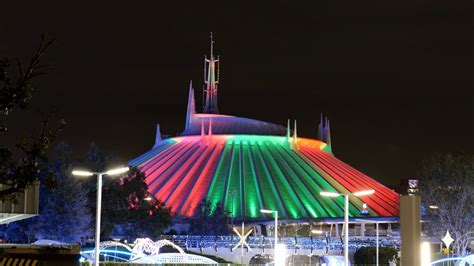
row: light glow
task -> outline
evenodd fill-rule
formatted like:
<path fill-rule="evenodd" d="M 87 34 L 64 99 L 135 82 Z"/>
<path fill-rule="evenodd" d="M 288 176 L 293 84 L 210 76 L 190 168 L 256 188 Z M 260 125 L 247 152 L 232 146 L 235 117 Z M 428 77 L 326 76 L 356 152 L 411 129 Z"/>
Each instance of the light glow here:
<path fill-rule="evenodd" d="M 430 266 L 431 264 L 431 255 L 430 246 L 429 242 L 423 242 L 421 246 L 421 266 Z"/>
<path fill-rule="evenodd" d="M 322 235 L 324 232 L 321 230 L 312 230 L 311 233 L 314 234 Z"/>
<path fill-rule="evenodd" d="M 342 195 L 336 192 L 333 192 L 323 191 L 321 192 L 320 193 L 321 196 L 330 197 L 337 197 Z"/>
<path fill-rule="evenodd" d="M 434 205 L 430 205 L 429 208 L 432 209 L 439 209 L 439 207 Z"/>
<path fill-rule="evenodd" d="M 76 176 L 91 176 L 95 173 L 92 172 L 80 170 L 76 170 L 72 171 L 72 174 Z"/>
<path fill-rule="evenodd" d="M 264 209 L 261 209 L 260 212 L 262 213 L 271 214 L 269 213 L 273 213 L 276 211 Z"/>
<path fill-rule="evenodd" d="M 367 190 L 355 192 L 354 191 L 353 195 L 358 197 L 363 196 L 371 195 L 371 194 L 375 193 L 375 190 L 371 189 L 372 190 Z"/>
<path fill-rule="evenodd" d="M 286 265 L 287 249 L 285 244 L 280 244 L 277 244 L 275 248 L 275 256 L 274 254 L 275 262 L 274 260 L 275 266 L 281 266 Z"/>
<path fill-rule="evenodd" d="M 129 167 L 120 167 L 122 168 L 111 169 L 113 170 L 109 170 L 105 173 L 108 175 L 116 175 L 124 173 L 128 171 L 129 171 Z"/>

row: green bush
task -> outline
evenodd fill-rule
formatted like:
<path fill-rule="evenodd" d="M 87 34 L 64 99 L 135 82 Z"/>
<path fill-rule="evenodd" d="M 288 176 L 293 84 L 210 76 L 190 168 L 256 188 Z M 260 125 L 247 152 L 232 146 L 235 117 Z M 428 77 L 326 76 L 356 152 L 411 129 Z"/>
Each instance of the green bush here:
<path fill-rule="evenodd" d="M 355 265 L 368 265 L 375 264 L 376 262 L 376 247 L 363 247 L 357 250 L 354 255 L 354 261 Z M 389 260 L 391 260 L 394 256 L 396 257 L 398 256 L 398 252 L 396 249 L 387 247 L 379 247 L 379 261 L 380 265 L 388 265 Z"/>

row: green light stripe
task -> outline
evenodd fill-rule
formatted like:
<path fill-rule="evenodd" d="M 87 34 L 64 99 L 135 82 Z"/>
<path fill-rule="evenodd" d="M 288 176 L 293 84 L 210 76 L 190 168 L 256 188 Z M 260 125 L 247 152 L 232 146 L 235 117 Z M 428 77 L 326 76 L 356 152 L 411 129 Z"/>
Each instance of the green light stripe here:
<path fill-rule="evenodd" d="M 314 218 L 321 217 L 325 217 L 328 215 L 325 209 L 316 199 L 319 195 L 317 190 L 312 182 L 308 182 L 308 178 L 305 174 L 303 169 L 295 162 L 290 154 L 286 152 L 287 148 L 280 145 L 275 145 L 276 150 L 280 160 L 284 160 L 284 163 L 283 163 L 286 174 L 286 176 L 291 178 L 292 182 L 292 186 L 298 188 L 297 192 L 303 202 L 304 205 L 310 214 Z"/>
<path fill-rule="evenodd" d="M 298 199 L 298 203 L 305 207 L 301 211 L 305 210 L 309 213 L 312 218 L 317 216 L 315 208 L 313 207 L 316 203 L 311 193 L 296 175 L 292 168 L 288 163 L 288 158 L 282 158 L 286 156 L 278 151 L 278 144 L 271 146 L 270 150 L 273 156 L 272 156 L 279 167 L 282 174 L 286 179 L 286 180 L 295 193 L 295 194 Z M 308 214 L 304 212 L 304 216 L 308 216 Z"/>
<path fill-rule="evenodd" d="M 298 174 L 303 181 L 306 187 L 310 189 L 313 195 L 317 200 L 317 207 L 319 212 L 319 216 L 327 217 L 327 214 L 332 217 L 334 217 L 340 214 L 342 210 L 340 208 L 332 199 L 325 198 L 320 196 L 320 191 L 335 191 L 335 189 L 316 171 L 292 150 L 283 147 L 280 151 L 288 153 L 288 157 L 292 159 L 291 164 L 294 168 L 298 170 Z"/>
<path fill-rule="evenodd" d="M 239 160 L 240 162 L 239 154 L 240 144 L 232 140 L 233 146 L 232 155 L 230 159 L 230 167 L 228 173 L 229 174 L 225 196 L 226 197 L 224 205 L 224 210 L 230 212 L 235 217 L 242 217 L 242 205 L 241 201 L 242 197 L 242 192 L 240 174 Z M 229 191 L 235 190 L 237 193 L 233 196 L 233 200 L 229 195 Z"/>
<path fill-rule="evenodd" d="M 279 210 L 280 214 L 278 215 L 282 217 L 287 217 L 288 215 L 287 211 L 284 206 L 279 195 L 279 193 L 271 176 L 267 166 L 265 163 L 260 145 L 256 143 L 252 148 L 252 152 L 256 160 L 255 169 L 258 174 L 261 186 L 264 202 L 263 209 Z"/>
<path fill-rule="evenodd" d="M 262 208 L 260 196 L 258 190 L 258 185 L 256 181 L 256 177 L 255 177 L 251 158 L 249 152 L 251 143 L 247 141 L 242 144 L 243 171 L 244 177 L 245 177 L 245 181 L 244 185 L 245 189 L 245 216 L 255 218 L 260 215 L 260 209 Z"/>
<path fill-rule="evenodd" d="M 287 209 L 290 214 L 291 218 L 297 219 L 305 216 L 306 214 L 302 205 L 298 198 L 283 174 L 280 169 L 278 165 L 275 161 L 269 150 L 270 148 L 266 141 L 261 147 L 262 152 L 265 156 L 264 157 L 265 161 L 271 166 L 269 170 L 272 177 L 276 184 L 276 186 Z"/>
<path fill-rule="evenodd" d="M 213 174 L 212 180 L 207 197 L 213 205 L 221 204 L 223 205 L 224 192 L 226 191 L 226 184 L 229 158 L 231 154 L 232 145 L 226 144 L 223 150 L 222 155 L 218 163 L 218 165 L 214 175 Z"/>

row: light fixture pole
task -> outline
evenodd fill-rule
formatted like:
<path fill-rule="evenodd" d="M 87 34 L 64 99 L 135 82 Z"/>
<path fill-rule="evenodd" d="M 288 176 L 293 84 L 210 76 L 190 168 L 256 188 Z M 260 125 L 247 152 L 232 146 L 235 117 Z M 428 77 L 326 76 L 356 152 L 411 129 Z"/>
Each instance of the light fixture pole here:
<path fill-rule="evenodd" d="M 261 213 L 265 213 L 267 214 L 271 213 L 275 213 L 275 227 L 274 244 L 274 251 L 275 249 L 277 244 L 278 238 L 278 211 L 276 210 L 272 210 L 260 209 Z"/>
<path fill-rule="evenodd" d="M 116 175 L 127 172 L 130 169 L 127 167 L 121 167 L 123 168 L 118 168 L 102 172 L 93 172 L 77 170 L 72 171 L 72 174 L 76 176 L 90 176 L 97 175 L 97 195 L 96 218 L 96 222 L 95 243 L 95 266 L 99 266 L 99 259 L 100 251 L 99 247 L 100 243 L 100 232 L 101 212 L 102 190 L 102 179 L 103 175 Z"/>
<path fill-rule="evenodd" d="M 335 197 L 344 196 L 344 250 L 345 266 L 349 266 L 349 248 L 348 244 L 349 240 L 349 197 L 350 195 L 357 196 L 357 197 L 370 195 L 374 193 L 376 191 L 372 190 L 364 190 L 362 191 L 347 193 L 330 192 L 324 191 L 320 192 L 321 197 L 322 196 L 329 197 Z"/>

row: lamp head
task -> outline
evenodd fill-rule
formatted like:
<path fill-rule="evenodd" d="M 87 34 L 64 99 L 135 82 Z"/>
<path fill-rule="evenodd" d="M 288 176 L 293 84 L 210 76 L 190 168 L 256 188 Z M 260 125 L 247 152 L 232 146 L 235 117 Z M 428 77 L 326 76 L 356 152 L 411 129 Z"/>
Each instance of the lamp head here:
<path fill-rule="evenodd" d="M 92 172 L 81 170 L 73 170 L 72 173 L 73 175 L 78 176 L 91 176 L 95 174 Z"/>
<path fill-rule="evenodd" d="M 374 191 L 376 190 L 371 189 L 369 190 L 367 190 L 355 192 L 352 194 L 355 196 L 359 196 L 357 197 L 370 195 L 376 192 Z"/>
<path fill-rule="evenodd" d="M 124 173 L 128 171 L 129 171 L 129 167 L 120 167 L 122 168 L 111 169 L 113 170 L 109 170 L 104 174 L 111 175 L 116 175 Z"/>
<path fill-rule="evenodd" d="M 337 197 L 342 195 L 336 192 L 333 192 L 323 191 L 321 192 L 320 193 L 321 196 L 330 197 Z"/>

